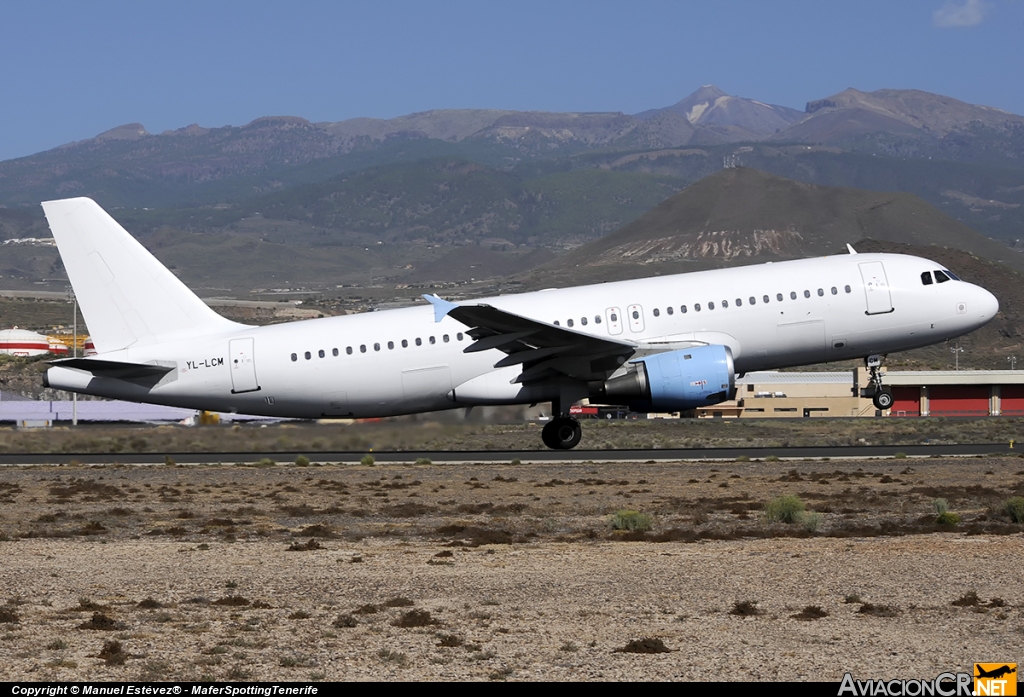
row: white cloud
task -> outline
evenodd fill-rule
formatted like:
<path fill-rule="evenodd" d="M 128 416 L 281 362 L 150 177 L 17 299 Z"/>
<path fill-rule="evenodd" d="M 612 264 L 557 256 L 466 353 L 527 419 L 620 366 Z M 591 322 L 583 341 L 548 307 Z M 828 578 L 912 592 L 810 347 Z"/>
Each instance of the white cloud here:
<path fill-rule="evenodd" d="M 944 5 L 933 13 L 933 25 L 937 27 L 953 28 L 968 27 L 980 24 L 989 8 L 989 4 L 981 0 L 947 0 Z"/>

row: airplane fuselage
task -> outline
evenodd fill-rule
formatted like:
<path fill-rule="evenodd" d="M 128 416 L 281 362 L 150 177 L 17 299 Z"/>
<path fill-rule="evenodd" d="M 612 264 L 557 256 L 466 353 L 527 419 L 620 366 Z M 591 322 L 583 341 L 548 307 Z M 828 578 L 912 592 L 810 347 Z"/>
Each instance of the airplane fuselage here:
<path fill-rule="evenodd" d="M 724 345 L 730 349 L 737 373 L 850 359 L 917 348 L 968 333 L 992 319 L 999 305 L 985 289 L 954 279 L 938 281 L 939 263 L 905 255 L 851 254 L 494 297 L 470 301 L 579 333 L 637 344 L 639 355 L 671 344 Z M 433 307 L 422 306 L 259 327 L 235 325 L 223 333 L 176 337 L 101 354 L 96 359 L 137 364 L 156 363 L 171 369 L 151 385 L 89 374 L 73 368 L 52 368 L 47 380 L 55 387 L 109 397 L 201 409 L 298 418 L 387 416 L 482 404 L 529 403 L 553 399 L 550 389 L 513 384 L 520 367 L 494 369 L 505 354 L 495 349 L 465 353 L 473 341 L 466 326 L 448 315 L 437 321 Z"/>

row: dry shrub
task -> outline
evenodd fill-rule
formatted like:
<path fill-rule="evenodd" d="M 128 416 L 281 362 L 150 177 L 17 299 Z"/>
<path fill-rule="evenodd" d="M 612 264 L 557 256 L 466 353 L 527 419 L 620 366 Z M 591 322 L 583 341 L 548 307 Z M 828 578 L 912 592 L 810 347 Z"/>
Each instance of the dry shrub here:
<path fill-rule="evenodd" d="M 230 595 L 212 602 L 215 605 L 227 607 L 238 607 L 250 605 L 250 601 L 242 596 Z"/>
<path fill-rule="evenodd" d="M 764 610 L 757 607 L 757 601 L 739 601 L 734 604 L 733 609 L 729 611 L 729 614 L 740 616 L 756 616 L 764 614 Z"/>
<path fill-rule="evenodd" d="M 103 646 L 97 657 L 103 659 L 107 665 L 123 665 L 127 659 L 127 653 L 124 651 L 120 642 L 116 640 L 109 640 L 104 642 Z"/>
<path fill-rule="evenodd" d="M 864 603 L 857 612 L 861 614 L 878 617 L 894 617 L 899 614 L 899 610 L 895 607 L 884 605 L 875 605 L 871 603 Z"/>
<path fill-rule="evenodd" d="M 124 623 L 113 619 L 101 612 L 94 612 L 91 619 L 77 626 L 78 629 L 104 631 L 124 629 Z"/>
<path fill-rule="evenodd" d="M 286 551 L 310 551 L 319 550 L 323 548 L 321 544 L 314 538 L 310 538 L 306 543 L 302 543 L 294 542 L 288 547 Z"/>
<path fill-rule="evenodd" d="M 613 650 L 617 653 L 635 653 L 646 654 L 667 653 L 671 651 L 660 638 L 645 638 L 630 641 L 623 647 Z"/>
<path fill-rule="evenodd" d="M 441 624 L 438 620 L 432 617 L 430 612 L 426 610 L 411 610 L 404 613 L 397 619 L 390 623 L 394 626 L 404 628 L 409 628 L 431 626 Z"/>
<path fill-rule="evenodd" d="M 351 614 L 339 615 L 332 624 L 334 627 L 345 628 L 353 628 L 358 626 L 358 621 Z"/>
<path fill-rule="evenodd" d="M 827 617 L 829 613 L 820 607 L 818 606 L 806 606 L 801 612 L 793 615 L 790 617 L 803 621 L 811 621 Z"/>

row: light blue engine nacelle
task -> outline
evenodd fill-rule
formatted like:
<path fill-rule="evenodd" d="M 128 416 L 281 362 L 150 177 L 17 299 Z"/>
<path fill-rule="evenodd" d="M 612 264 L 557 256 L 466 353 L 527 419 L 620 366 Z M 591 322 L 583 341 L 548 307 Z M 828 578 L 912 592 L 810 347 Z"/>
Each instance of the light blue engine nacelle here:
<path fill-rule="evenodd" d="M 595 401 L 602 400 L 618 404 L 628 404 L 631 410 L 643 412 L 662 412 L 679 411 L 716 404 L 735 397 L 735 375 L 732 353 L 728 347 L 720 345 L 708 345 L 650 355 L 631 361 L 633 370 L 605 381 L 594 397 Z"/>

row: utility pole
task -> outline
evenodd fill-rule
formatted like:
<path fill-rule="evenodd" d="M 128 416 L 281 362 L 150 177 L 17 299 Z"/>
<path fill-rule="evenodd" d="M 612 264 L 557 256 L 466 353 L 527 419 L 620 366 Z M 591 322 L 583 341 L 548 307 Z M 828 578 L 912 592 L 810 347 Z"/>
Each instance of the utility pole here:
<path fill-rule="evenodd" d="M 1018 357 L 1014 356 L 1010 356 L 1006 358 L 1011 365 L 1011 371 L 1015 370 L 1015 363 Z"/>
<path fill-rule="evenodd" d="M 959 354 L 963 353 L 964 349 L 957 344 L 955 347 L 950 348 L 950 350 L 953 354 L 955 358 L 955 370 L 959 371 Z"/>

